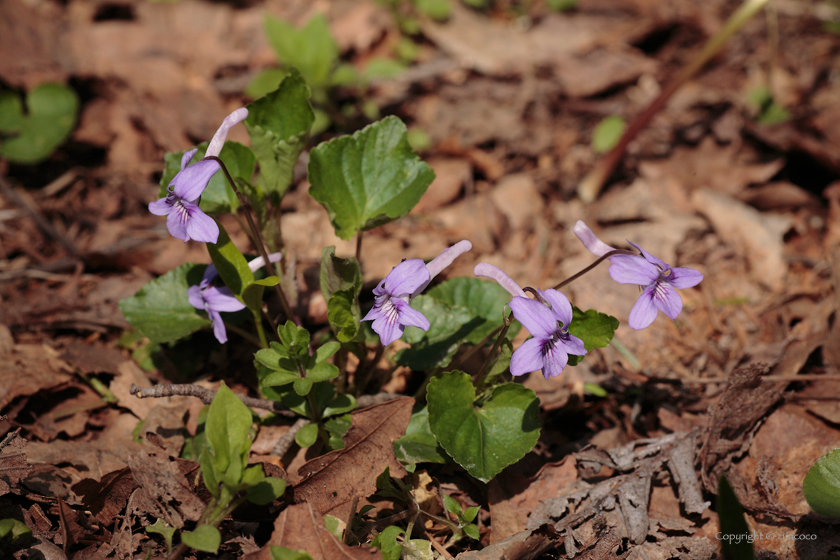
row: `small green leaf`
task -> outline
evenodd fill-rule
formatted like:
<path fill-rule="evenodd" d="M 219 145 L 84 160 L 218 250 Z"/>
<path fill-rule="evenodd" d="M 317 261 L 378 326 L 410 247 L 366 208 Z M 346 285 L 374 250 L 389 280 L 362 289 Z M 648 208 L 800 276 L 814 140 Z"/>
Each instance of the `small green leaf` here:
<path fill-rule="evenodd" d="M 721 544 L 724 557 L 728 560 L 755 560 L 753 545 L 747 538 L 751 533 L 743 509 L 725 476 L 721 476 L 719 480 L 717 500 L 716 504 L 720 522 Z"/>
<path fill-rule="evenodd" d="M 266 505 L 272 502 L 282 496 L 286 487 L 286 481 L 275 477 L 266 477 L 258 483 L 252 486 L 248 491 L 245 496 L 248 501 L 257 505 Z"/>
<path fill-rule="evenodd" d="M 324 515 L 324 524 L 327 530 L 331 533 L 338 539 L 343 539 L 343 532 L 341 528 L 342 521 L 335 517 L 331 515 Z"/>
<path fill-rule="evenodd" d="M 206 265 L 187 263 L 146 284 L 133 296 L 124 299 L 119 302 L 120 311 L 129 323 L 154 343 L 170 342 L 188 335 L 210 324 L 209 320 L 203 316 L 189 303 L 187 291 L 190 286 L 200 284 Z"/>
<path fill-rule="evenodd" d="M 244 288 L 254 282 L 254 277 L 245 258 L 229 237 L 223 226 L 219 223 L 220 234 L 216 244 L 206 243 L 208 251 L 221 279 L 234 295 L 241 296 Z"/>
<path fill-rule="evenodd" d="M 618 319 L 603 313 L 600 313 L 593 309 L 584 312 L 573 306 L 573 319 L 569 327 L 569 333 L 583 340 L 585 349 L 589 351 L 595 348 L 603 348 L 608 346 L 613 337 L 615 331 L 619 325 Z"/>
<path fill-rule="evenodd" d="M 318 424 L 314 423 L 310 423 L 302 427 L 295 435 L 295 442 L 302 448 L 306 448 L 311 446 L 317 441 L 319 429 Z"/>
<path fill-rule="evenodd" d="M 310 391 L 313 385 L 313 380 L 306 378 L 296 379 L 293 383 L 293 389 L 298 395 L 302 396 L 306 396 Z"/>
<path fill-rule="evenodd" d="M 219 487 L 220 483 L 219 477 L 214 464 L 214 457 L 209 445 L 205 445 L 201 450 L 198 458 L 205 486 L 213 497 L 218 497 L 220 491 Z"/>
<path fill-rule="evenodd" d="M 592 148 L 595 153 L 605 153 L 609 151 L 617 145 L 626 127 L 626 122 L 620 116 L 612 115 L 603 119 L 596 127 L 593 133 L 592 142 Z"/>
<path fill-rule="evenodd" d="M 335 246 L 324 247 L 322 253 L 320 271 L 320 288 L 325 300 L 329 302 L 333 294 L 338 291 L 352 289 L 359 295 L 363 284 L 360 266 L 355 257 L 344 258 L 335 256 Z"/>
<path fill-rule="evenodd" d="M 359 301 L 354 289 L 336 291 L 329 300 L 327 318 L 339 342 L 348 342 L 354 340 L 359 332 L 362 316 Z"/>
<path fill-rule="evenodd" d="M 340 415 L 353 410 L 356 408 L 357 404 L 355 397 L 346 394 L 344 395 L 338 395 L 328 402 L 322 413 L 323 417 Z M 318 384 L 321 386 L 334 387 L 330 384 Z"/>
<path fill-rule="evenodd" d="M 402 547 L 397 541 L 397 537 L 405 532 L 397 526 L 392 526 L 387 527 L 372 540 L 371 546 L 380 549 L 383 560 L 400 560 L 401 556 Z"/>
<path fill-rule="evenodd" d="M 319 382 L 326 381 L 337 378 L 339 374 L 338 368 L 333 364 L 326 362 L 322 362 L 317 364 L 311 369 L 307 371 L 307 378 L 313 382 Z"/>
<path fill-rule="evenodd" d="M 462 509 L 459 503 L 455 499 L 450 496 L 444 494 L 443 497 L 444 505 L 447 511 L 453 513 L 457 516 L 460 516 L 462 513 Z"/>
<path fill-rule="evenodd" d="M 364 77 L 369 80 L 374 79 L 386 79 L 396 77 L 406 69 L 405 65 L 399 61 L 391 58 L 381 57 L 373 57 L 367 63 L 364 72 Z"/>
<path fill-rule="evenodd" d="M 284 78 L 288 75 L 288 71 L 280 68 L 269 68 L 260 71 L 247 85 L 244 94 L 251 99 L 256 99 L 276 90 Z"/>
<path fill-rule="evenodd" d="M 144 528 L 147 533 L 153 533 L 162 535 L 165 540 L 168 551 L 171 551 L 173 538 L 176 531 L 174 527 L 169 526 L 163 519 L 157 519 L 155 523 Z"/>
<path fill-rule="evenodd" d="M 812 510 L 819 514 L 831 517 L 840 518 L 840 449 L 835 449 L 817 460 L 813 467 L 807 473 L 803 483 L 803 492 L 808 503 Z"/>
<path fill-rule="evenodd" d="M 249 432 L 252 424 L 252 415 L 250 410 L 223 382 L 209 407 L 205 428 L 209 444 L 213 452 L 213 464 L 218 472 L 223 473 L 228 470 L 230 464 L 236 461 L 243 451 L 250 448 Z"/>
<path fill-rule="evenodd" d="M 278 202 L 292 184 L 294 166 L 305 145 L 309 132 L 314 120 L 314 114 L 309 101 L 310 91 L 300 74 L 293 69 L 279 85 L 278 89 L 260 98 L 248 105 L 249 114 L 244 123 L 250 136 L 253 150 L 260 167 L 261 183 L 267 192 Z"/>
<path fill-rule="evenodd" d="M 332 450 L 344 448 L 344 444 L 343 437 L 352 425 L 352 418 L 350 414 L 345 414 L 340 416 L 336 416 L 328 419 L 323 423 L 330 436 L 329 441 L 329 445 Z"/>
<path fill-rule="evenodd" d="M 274 545 L 270 545 L 270 551 L 272 560 L 313 560 L 311 556 L 306 552 L 287 548 Z"/>
<path fill-rule="evenodd" d="M 21 537 L 31 535 L 32 531 L 29 527 L 19 520 L 12 518 L 8 518 L 0 520 L 0 541 L 7 538 L 11 542 Z"/>
<path fill-rule="evenodd" d="M 480 509 L 478 506 L 471 506 L 466 509 L 463 513 L 462 518 L 465 522 L 470 523 L 476 518 L 478 513 Z"/>
<path fill-rule="evenodd" d="M 341 344 L 335 341 L 331 341 L 324 344 L 316 350 L 314 358 L 314 363 L 319 364 L 325 361 L 330 358 L 341 348 Z"/>
<path fill-rule="evenodd" d="M 256 280 L 244 288 L 241 295 L 243 302 L 247 308 L 258 312 L 261 308 L 262 300 L 265 287 L 272 287 L 280 283 L 280 279 L 276 276 L 272 276 L 262 279 Z"/>
<path fill-rule="evenodd" d="M 266 34 L 280 61 L 285 65 L 295 67 L 309 84 L 315 87 L 325 86 L 328 82 L 328 78 L 338 59 L 338 48 L 331 34 L 327 20 L 324 16 L 319 14 L 313 18 L 300 30 L 285 22 L 270 16 L 265 17 Z"/>
<path fill-rule="evenodd" d="M 539 436 L 539 400 L 531 390 L 514 383 L 497 386 L 483 403 L 476 403 L 476 394 L 469 375 L 455 370 L 431 379 L 427 395 L 430 428 L 448 454 L 474 477 L 487 482 L 509 465 L 517 461 L 533 448 Z"/>
<path fill-rule="evenodd" d="M 80 103 L 76 92 L 63 84 L 46 83 L 37 86 L 29 92 L 26 98 L 26 112 L 17 94 L 10 91 L 0 92 L 0 137 L 4 137 L 0 146 L 0 156 L 16 163 L 33 164 L 43 161 L 66 139 L 75 126 Z"/>
<path fill-rule="evenodd" d="M 422 462 L 437 463 L 443 464 L 449 459 L 429 427 L 429 417 L 428 408 L 424 405 L 417 403 L 414 408 L 413 414 L 407 427 L 405 435 L 394 442 L 395 454 L 400 461 L 411 465 Z"/>
<path fill-rule="evenodd" d="M 340 137 L 319 145 L 311 151 L 309 167 L 310 195 L 325 207 L 339 237 L 348 240 L 360 230 L 366 231 L 404 216 L 416 205 L 434 178 L 434 172 L 408 145 L 405 125 L 396 117 L 389 116 L 349 136 Z"/>
<path fill-rule="evenodd" d="M 583 388 L 585 393 L 598 397 L 604 398 L 608 396 L 608 392 L 603 388 L 597 384 L 589 383 L 585 383 Z"/>
<path fill-rule="evenodd" d="M 475 524 L 469 523 L 462 526 L 462 529 L 466 535 L 475 540 L 480 540 L 480 533 L 478 528 Z"/>
<path fill-rule="evenodd" d="M 181 532 L 181 541 L 192 549 L 216 554 L 221 543 L 221 534 L 217 528 L 209 525 L 200 525 L 193 531 Z"/>
<path fill-rule="evenodd" d="M 446 20 L 451 15 L 451 9 L 450 0 L 415 0 L 415 4 L 419 13 L 439 21 Z"/>

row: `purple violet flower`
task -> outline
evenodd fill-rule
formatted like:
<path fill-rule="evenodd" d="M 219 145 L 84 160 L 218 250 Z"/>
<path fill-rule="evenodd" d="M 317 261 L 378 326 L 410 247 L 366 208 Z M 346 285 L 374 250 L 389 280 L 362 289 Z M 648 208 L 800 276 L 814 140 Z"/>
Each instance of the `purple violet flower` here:
<path fill-rule="evenodd" d="M 447 249 L 426 265 L 422 259 L 408 259 L 394 267 L 373 291 L 375 298 L 373 307 L 362 320 L 373 321 L 372 328 L 380 337 L 381 343 L 385 346 L 401 337 L 406 326 L 413 326 L 428 332 L 431 324 L 422 313 L 411 308 L 409 304 L 410 300 L 428 286 L 432 279 L 459 256 L 471 249 L 471 242 L 463 240 Z"/>
<path fill-rule="evenodd" d="M 572 307 L 567 297 L 559 291 L 549 289 L 544 291 L 538 290 L 539 294 L 547 304 L 521 296 L 514 297 L 509 304 L 515 318 L 534 336 L 522 344 L 511 356 L 510 370 L 512 375 L 517 376 L 533 371 L 542 370 L 543 376 L 547 379 L 559 376 L 568 362 L 568 354 L 581 356 L 586 354 L 583 341 L 569 333 L 568 329 L 573 317 Z"/>
<path fill-rule="evenodd" d="M 600 257 L 609 252 L 616 249 L 601 241 L 583 221 L 578 220 L 574 226 L 573 231 L 578 238 L 590 252 L 592 252 L 595 256 Z"/>
<path fill-rule="evenodd" d="M 227 342 L 226 328 L 219 312 L 235 312 L 244 309 L 245 305 L 225 286 L 218 287 L 211 284 L 218 275 L 216 267 L 211 263 L 206 269 L 200 284 L 192 286 L 187 291 L 189 303 L 197 309 L 206 311 L 212 323 L 215 336 L 219 342 L 223 344 Z M 265 264 L 263 257 L 258 257 L 247 264 L 253 273 Z M 269 254 L 269 262 L 278 262 L 282 257 L 282 253 Z"/>
<path fill-rule="evenodd" d="M 241 107 L 226 117 L 208 146 L 204 159 L 192 165 L 188 165 L 198 149 L 189 150 L 183 154 L 179 173 L 173 178 L 167 189 L 167 196 L 150 203 L 148 207 L 150 212 L 159 216 L 167 215 L 167 227 L 171 235 L 186 242 L 191 239 L 214 244 L 218 241 L 219 229 L 215 221 L 204 213 L 198 206 L 198 200 L 212 177 L 221 169 L 218 162 L 207 157 L 218 157 L 230 128 L 247 117 L 248 110 Z"/>
<path fill-rule="evenodd" d="M 682 299 L 675 289 L 683 289 L 692 287 L 700 283 L 704 277 L 703 273 L 690 268 L 673 268 L 668 264 L 647 252 L 636 244 L 628 242 L 640 251 L 641 255 L 617 255 L 610 257 L 609 275 L 617 282 L 623 284 L 636 284 L 642 287 L 642 292 L 630 313 L 628 323 L 631 328 L 638 330 L 648 327 L 655 320 L 659 310 L 673 320 L 679 316 L 683 307 Z"/>

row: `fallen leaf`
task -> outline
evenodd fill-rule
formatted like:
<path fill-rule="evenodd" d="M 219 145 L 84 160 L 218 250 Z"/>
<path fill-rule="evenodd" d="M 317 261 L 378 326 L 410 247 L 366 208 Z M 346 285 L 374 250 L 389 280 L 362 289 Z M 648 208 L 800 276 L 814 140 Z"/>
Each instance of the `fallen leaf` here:
<path fill-rule="evenodd" d="M 99 482 L 92 479 L 86 479 L 76 484 L 72 488 L 73 492 L 81 498 L 84 505 L 100 522 L 106 525 L 110 524 L 123 509 L 126 505 L 131 494 L 138 486 L 131 473 L 129 467 L 106 474 Z"/>
<path fill-rule="evenodd" d="M 392 477 L 401 478 L 407 473 L 394 454 L 393 442 L 404 434 L 411 416 L 414 398 L 404 397 L 352 412 L 352 426 L 344 436 L 345 448 L 331 452 L 307 462 L 297 471 L 302 480 L 294 488 L 294 503 L 309 502 L 320 515 L 330 514 L 341 519 L 346 519 L 351 501 L 354 497 L 364 498 L 376 492 L 376 479 L 388 466 Z"/>
<path fill-rule="evenodd" d="M 22 437 L 15 435 L 11 435 L 11 440 L 0 452 L 0 496 L 7 494 L 11 491 L 10 484 L 15 485 L 25 478 L 31 473 L 33 469 L 27 462 L 27 456 L 24 451 L 27 441 Z"/>
<path fill-rule="evenodd" d="M 315 560 L 381 560 L 382 556 L 379 550 L 371 547 L 352 547 L 344 545 L 325 527 L 322 514 L 315 510 L 310 502 L 287 507 L 275 521 L 273 533 L 268 543 L 259 552 L 245 556 L 243 560 L 272 560 L 270 545 L 281 546 L 289 549 L 306 551 Z"/>
<path fill-rule="evenodd" d="M 170 525 L 177 528 L 183 528 L 185 521 L 198 521 L 206 505 L 192 490 L 192 486 L 186 477 L 182 468 L 184 464 L 192 464 L 197 469 L 197 463 L 172 459 L 163 453 L 150 453 L 143 450 L 129 459 L 129 466 L 133 477 L 140 489 L 140 499 L 144 501 L 146 511 L 157 517 L 162 518 Z"/>

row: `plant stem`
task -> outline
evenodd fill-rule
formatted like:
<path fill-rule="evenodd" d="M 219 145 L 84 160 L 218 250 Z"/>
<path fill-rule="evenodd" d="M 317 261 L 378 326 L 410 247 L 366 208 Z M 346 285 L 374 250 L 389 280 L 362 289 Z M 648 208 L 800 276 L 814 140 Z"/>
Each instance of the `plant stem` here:
<path fill-rule="evenodd" d="M 356 242 L 355 257 L 361 268 L 361 254 L 363 235 L 364 232 L 360 230 L 357 233 L 356 238 Z"/>
<path fill-rule="evenodd" d="M 562 287 L 570 283 L 593 269 L 599 264 L 610 257 L 616 255 L 636 255 L 636 253 L 632 251 L 623 249 L 616 249 L 601 256 L 594 262 L 579 272 L 557 284 L 553 289 L 558 290 Z"/>
<path fill-rule="evenodd" d="M 770 0 L 746 0 L 743 4 L 733 13 L 718 33 L 709 39 L 699 54 L 671 80 L 649 106 L 630 123 L 618 143 L 584 178 L 578 186 L 578 195 L 585 203 L 594 201 L 622 158 L 628 145 L 649 122 L 665 105 L 672 95 L 704 66 L 744 24 L 752 18 Z"/>
<path fill-rule="evenodd" d="M 252 310 L 253 318 L 257 332 L 260 342 L 261 347 L 264 349 L 270 348 L 267 340 L 262 322 L 262 318 L 260 312 L 256 310 Z"/>
<path fill-rule="evenodd" d="M 505 337 L 513 319 L 513 313 L 512 311 L 505 317 L 503 326 L 493 346 L 488 354 L 482 367 L 479 373 L 474 380 L 474 385 L 477 390 L 483 387 L 484 381 L 497 354 L 501 345 L 502 341 Z"/>
<path fill-rule="evenodd" d="M 205 159 L 211 159 L 217 162 L 240 201 L 240 205 L 245 209 L 245 216 L 252 233 L 254 237 L 258 242 L 256 247 L 265 262 L 265 266 L 271 275 L 280 277 L 277 273 L 273 263 L 270 262 L 267 250 L 261 234 L 255 223 L 251 212 L 251 208 L 248 200 L 238 188 L 221 159 L 215 156 L 211 156 Z M 299 325 L 301 320 L 294 314 L 283 290 L 279 283 L 274 286 L 285 315 L 294 322 Z"/>

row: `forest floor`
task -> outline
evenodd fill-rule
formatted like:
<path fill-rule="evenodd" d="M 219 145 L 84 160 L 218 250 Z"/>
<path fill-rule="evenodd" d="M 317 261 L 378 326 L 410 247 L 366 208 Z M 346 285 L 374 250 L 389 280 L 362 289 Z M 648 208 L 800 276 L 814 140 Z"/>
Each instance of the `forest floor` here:
<path fill-rule="evenodd" d="M 158 518 L 189 525 L 204 495 L 187 482 L 197 463 L 181 458 L 204 405 L 196 398 L 136 399 L 129 386 L 192 382 L 216 390 L 223 380 L 237 393 L 259 396 L 249 344 L 237 335 L 220 347 L 208 330 L 150 356 L 141 340 L 131 340 L 117 302 L 184 262 L 209 263 L 203 244 L 173 242 L 162 219 L 148 213 L 147 204 L 157 198 L 164 155 L 210 139 L 224 116 L 249 101 L 242 92 L 256 72 L 277 63 L 262 26 L 266 13 L 301 27 L 317 13 L 326 15 L 343 61 L 363 70 L 370 61 L 413 49 L 405 70 L 365 88 L 338 89 L 334 95 L 349 108 L 314 143 L 367 125 L 362 108 L 398 116 L 427 140 L 418 153 L 436 171 L 436 180 L 410 215 L 366 234 L 364 280 L 371 289 L 403 258 L 430 258 L 462 238 L 474 245 L 444 276 L 469 276 L 479 261 L 498 265 L 522 285 L 552 286 L 593 261 L 571 230 L 582 219 L 610 246 L 637 243 L 670 264 L 700 269 L 706 277 L 698 287 L 682 291 L 685 308 L 676 323 L 661 315 L 648 330 L 618 329 L 617 343 L 597 351 L 560 378 L 545 380 L 537 371 L 521 381 L 540 397 L 541 436 L 535 449 L 485 486 L 454 465 L 419 465 L 412 481 L 419 492 L 440 489 L 466 506 L 479 505 L 480 541 L 461 540 L 437 555 L 464 558 L 713 558 L 721 553 L 715 499 L 719 476 L 726 474 L 747 514 L 760 558 L 801 559 L 840 557 L 840 531 L 836 522 L 812 513 L 802 493 L 802 479 L 817 459 L 840 444 L 840 42 L 836 3 L 776 0 L 742 29 L 640 132 L 598 199 L 586 204 L 576 195 L 579 181 L 602 157 L 591 148 L 595 125 L 612 114 L 630 121 L 643 110 L 739 6 L 733 1 L 580 0 L 572 10 L 553 13 L 543 1 L 498 0 L 480 11 L 453 0 L 448 21 L 416 19 L 416 35 L 408 36 L 397 21 L 412 9 L 407 1 L 394 8 L 368 0 L 175 0 L 6 0 L 0 3 L 0 87 L 25 91 L 47 81 L 69 84 L 82 99 L 77 128 L 47 161 L 33 166 L 0 161 L 0 435 L 0 519 L 17 518 L 33 530 L 33 539 L 14 558 L 163 558 L 163 540 L 142 530 Z M 281 208 L 286 258 L 296 263 L 297 310 L 314 329 L 327 315 L 317 282 L 321 248 L 334 244 L 338 255 L 352 256 L 356 244 L 337 238 L 325 210 L 307 194 L 306 168 L 301 164 Z M 220 558 L 267 558 L 266 543 L 304 549 L 315 559 L 378 557 L 379 551 L 341 544 L 309 517 L 275 506 L 237 511 L 224 525 Z M 605 264 L 564 290 L 577 307 L 610 313 L 625 325 L 639 289 L 612 283 Z M 300 481 L 298 469 L 315 451 L 293 448 L 281 458 L 268 454 L 292 422 L 260 424 L 251 459 L 282 468 L 291 487 Z M 398 367 L 381 389 L 411 396 L 419 383 L 413 373 Z M 429 522 L 424 533 L 442 550 L 445 527 Z M 233 220 L 224 224 L 241 248 L 248 239 Z M 611 508 L 591 496 L 615 491 Z M 106 402 L 96 387 L 107 387 L 118 402 Z M 241 126 L 229 138 L 248 142 Z"/>

